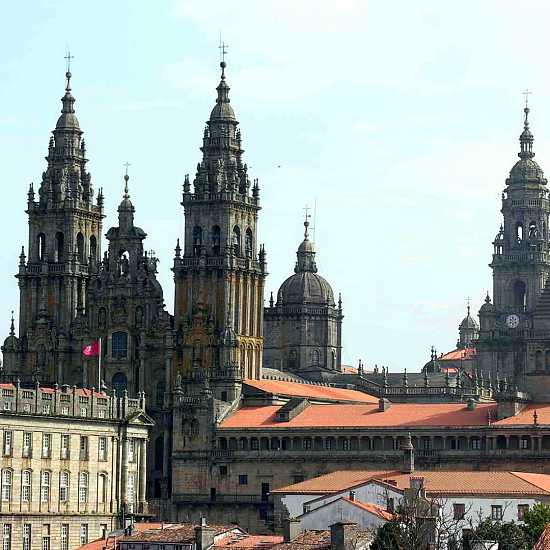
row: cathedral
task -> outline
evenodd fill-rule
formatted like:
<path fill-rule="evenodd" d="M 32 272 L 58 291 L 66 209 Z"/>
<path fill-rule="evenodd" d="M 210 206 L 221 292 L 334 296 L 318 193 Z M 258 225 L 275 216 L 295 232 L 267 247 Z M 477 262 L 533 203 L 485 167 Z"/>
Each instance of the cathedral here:
<path fill-rule="evenodd" d="M 147 413 L 153 421 L 147 453 L 148 491 L 151 512 L 163 519 L 190 521 L 205 513 L 213 521 L 238 521 L 245 527 L 270 531 L 275 525 L 270 493 L 273 489 L 331 470 L 398 463 L 403 439 L 411 432 L 419 463 L 427 468 L 466 467 L 495 468 L 521 466 L 550 455 L 550 405 L 546 405 L 550 379 L 550 261 L 548 226 L 550 207 L 546 179 L 535 160 L 527 106 L 518 162 L 512 167 L 502 198 L 503 224 L 493 243 L 493 301 L 488 295 L 479 312 L 479 324 L 468 310 L 459 327 L 457 349 L 442 355 L 433 354 L 421 373 L 389 373 L 389 369 L 352 369 L 342 364 L 343 305 L 329 282 L 319 274 L 307 215 L 293 271 L 264 305 L 264 288 L 268 273 L 266 248 L 257 240 L 261 213 L 259 180 L 249 175 L 240 127 L 232 103 L 223 60 L 214 105 L 202 133 L 201 154 L 194 177 L 185 176 L 181 201 L 185 222 L 183 235 L 174 235 L 174 313 L 166 311 L 163 291 L 157 279 L 157 257 L 146 249 L 146 232 L 137 225 L 129 175 L 123 176 L 117 226 L 105 231 L 107 249 L 102 253 L 105 198 L 101 188 L 96 191 L 86 167 L 87 151 L 75 110 L 69 70 L 61 112 L 48 144 L 47 164 L 37 191 L 30 184 L 27 206 L 29 238 L 20 255 L 16 276 L 20 292 L 18 331 L 13 322 L 4 343 L 2 379 L 25 385 L 88 386 L 121 398 L 146 396 Z M 82 349 L 92 341 L 100 341 L 100 358 L 84 356 Z M 545 472 L 545 462 L 538 460 L 536 468 Z"/>

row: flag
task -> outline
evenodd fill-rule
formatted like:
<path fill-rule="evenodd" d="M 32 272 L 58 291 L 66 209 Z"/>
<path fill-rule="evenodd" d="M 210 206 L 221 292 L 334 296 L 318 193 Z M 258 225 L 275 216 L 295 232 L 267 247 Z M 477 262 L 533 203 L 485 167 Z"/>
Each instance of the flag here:
<path fill-rule="evenodd" d="M 100 354 L 100 340 L 96 340 L 85 346 L 82 351 L 83 355 L 88 356 L 86 357 L 99 356 Z"/>

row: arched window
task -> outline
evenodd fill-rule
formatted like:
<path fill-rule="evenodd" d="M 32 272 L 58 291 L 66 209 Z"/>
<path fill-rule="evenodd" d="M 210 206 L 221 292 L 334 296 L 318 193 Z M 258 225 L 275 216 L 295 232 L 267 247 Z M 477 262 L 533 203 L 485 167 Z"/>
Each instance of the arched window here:
<path fill-rule="evenodd" d="M 247 228 L 245 235 L 245 256 L 248 258 L 252 258 L 253 246 L 253 239 L 252 232 L 250 228 Z"/>
<path fill-rule="evenodd" d="M 123 331 L 112 332 L 112 358 L 117 359 L 126 359 L 128 355 L 128 334 Z"/>
<path fill-rule="evenodd" d="M 156 386 L 156 404 L 157 408 L 163 408 L 164 404 L 165 382 L 163 381 L 159 381 Z"/>
<path fill-rule="evenodd" d="M 96 238 L 93 234 L 90 238 L 90 255 L 91 259 L 95 261 L 97 258 L 97 240 Z"/>
<path fill-rule="evenodd" d="M 525 308 L 526 304 L 526 284 L 522 281 L 516 281 L 513 288 L 514 296 L 514 305 L 519 308 Z"/>
<path fill-rule="evenodd" d="M 520 222 L 519 221 L 516 225 L 516 237 L 518 242 L 521 242 L 523 239 L 523 224 Z"/>
<path fill-rule="evenodd" d="M 98 503 L 100 504 L 104 504 L 106 500 L 106 489 L 107 485 L 106 480 L 106 474 L 100 473 L 98 476 Z"/>
<path fill-rule="evenodd" d="M 64 258 L 64 234 L 61 232 L 57 232 L 56 235 L 55 239 L 56 247 L 56 254 L 55 261 L 58 262 L 62 262 Z"/>
<path fill-rule="evenodd" d="M 68 502 L 69 498 L 70 477 L 70 473 L 67 471 L 61 471 L 59 477 L 59 498 L 60 502 Z"/>
<path fill-rule="evenodd" d="M 88 502 L 88 472 L 80 472 L 79 477 L 79 488 L 78 495 L 79 503 L 83 504 Z"/>
<path fill-rule="evenodd" d="M 163 436 L 158 436 L 155 441 L 154 458 L 154 462 L 155 470 L 160 471 L 163 469 L 164 445 L 164 440 Z"/>
<path fill-rule="evenodd" d="M 44 261 L 45 259 L 46 243 L 46 237 L 44 233 L 40 233 L 37 237 L 37 251 L 38 261 Z"/>
<path fill-rule="evenodd" d="M 233 230 L 233 234 L 232 241 L 233 251 L 235 255 L 240 256 L 241 252 L 241 237 L 240 230 L 238 226 L 235 226 Z"/>
<path fill-rule="evenodd" d="M 50 501 L 50 497 L 51 477 L 51 473 L 48 471 L 42 471 L 41 476 L 41 502 L 45 503 Z"/>
<path fill-rule="evenodd" d="M 21 501 L 27 503 L 31 502 L 32 494 L 32 470 L 25 470 L 22 472 L 21 491 Z"/>
<path fill-rule="evenodd" d="M 312 365 L 317 366 L 319 365 L 319 351 L 317 350 L 313 350 L 311 356 L 312 361 Z"/>
<path fill-rule="evenodd" d="M 211 242 L 212 254 L 215 255 L 219 255 L 220 253 L 221 231 L 220 227 L 216 225 L 212 227 L 211 234 Z"/>
<path fill-rule="evenodd" d="M 193 229 L 193 253 L 195 256 L 200 255 L 202 246 L 202 228 L 196 225 Z"/>
<path fill-rule="evenodd" d="M 77 245 L 77 257 L 79 262 L 83 264 L 85 263 L 85 254 L 84 237 L 80 231 L 77 235 L 76 243 Z"/>
<path fill-rule="evenodd" d="M 13 475 L 12 470 L 8 469 L 4 469 L 2 472 L 2 502 L 10 502 L 12 497 L 12 487 Z"/>
<path fill-rule="evenodd" d="M 124 391 L 127 387 L 127 378 L 124 373 L 116 373 L 112 379 L 112 387 L 117 397 L 123 397 Z"/>

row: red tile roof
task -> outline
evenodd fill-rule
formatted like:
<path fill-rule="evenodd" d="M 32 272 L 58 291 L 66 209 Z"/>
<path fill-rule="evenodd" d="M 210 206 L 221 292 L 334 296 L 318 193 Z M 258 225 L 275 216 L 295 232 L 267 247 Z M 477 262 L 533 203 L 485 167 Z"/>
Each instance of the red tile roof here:
<path fill-rule="evenodd" d="M 532 550 L 550 550 L 550 523 L 545 529 L 538 540 L 534 545 Z"/>
<path fill-rule="evenodd" d="M 111 538 L 105 539 L 101 538 L 81 546 L 75 550 L 115 550 L 115 539 Z M 140 522 L 134 524 L 134 530 L 139 533 L 140 532 L 149 529 L 160 529 L 167 525 L 166 523 Z M 120 540 L 120 536 L 116 541 Z"/>
<path fill-rule="evenodd" d="M 122 540 L 125 542 L 149 542 L 172 543 L 190 543 L 195 542 L 195 524 L 165 524 L 162 529 L 147 529 L 129 536 L 124 537 Z M 234 531 L 236 533 L 244 533 L 241 529 L 234 525 L 227 526 L 219 525 L 209 525 L 209 527 L 215 530 L 216 536 L 222 535 L 226 533 L 229 535 Z"/>
<path fill-rule="evenodd" d="M 534 414 L 536 410 L 538 424 L 550 424 L 550 403 L 535 404 L 534 403 L 528 405 L 515 416 L 512 416 L 495 422 L 496 425 L 527 425 L 532 426 L 534 422 Z"/>
<path fill-rule="evenodd" d="M 476 355 L 476 348 L 466 348 L 462 349 L 458 348 L 441 356 L 437 358 L 437 361 L 447 361 L 466 360 L 473 359 Z"/>
<path fill-rule="evenodd" d="M 394 519 L 394 514 L 390 513 L 385 509 L 375 504 L 362 502 L 363 501 L 353 500 L 347 497 L 344 497 L 343 500 L 350 503 L 355 506 L 372 514 L 386 521 L 390 521 Z"/>
<path fill-rule="evenodd" d="M 312 384 L 304 384 L 296 382 L 291 382 L 275 380 L 256 380 L 248 379 L 244 382 L 248 386 L 269 394 L 296 397 L 306 397 L 323 400 L 361 402 L 364 403 L 377 403 L 378 399 L 372 395 L 359 391 Z"/>
<path fill-rule="evenodd" d="M 411 427 L 434 426 L 443 427 L 466 426 L 487 426 L 488 412 L 492 418 L 496 418 L 496 403 L 478 404 L 474 410 L 468 410 L 466 404 L 460 403 L 427 404 L 409 403 L 393 404 L 385 412 L 379 412 L 378 405 L 368 404 L 312 404 L 286 423 L 277 421 L 276 414 L 280 407 L 276 405 L 244 407 L 236 411 L 220 424 L 222 429 L 237 428 L 283 428 L 354 427 Z"/>
<path fill-rule="evenodd" d="M 283 536 L 254 535 L 244 534 L 235 534 L 224 538 L 214 544 L 213 549 L 224 548 L 238 550 L 242 549 L 251 550 L 265 550 L 270 549 L 275 545 L 283 542 Z"/>
<path fill-rule="evenodd" d="M 411 476 L 424 478 L 424 486 L 429 493 L 442 495 L 453 494 L 476 494 L 539 495 L 550 496 L 550 474 L 538 474 L 522 472 L 488 471 L 439 471 L 415 471 Z M 411 474 L 392 471 L 383 472 L 371 471 L 338 471 L 272 491 L 274 493 L 313 494 L 320 494 L 337 493 L 373 480 L 384 482 L 389 482 L 400 491 L 410 487 Z"/>
<path fill-rule="evenodd" d="M 330 549 L 331 545 L 331 538 L 330 531 L 306 531 L 302 533 L 291 542 L 284 542 L 273 547 L 273 550 L 321 550 Z"/>

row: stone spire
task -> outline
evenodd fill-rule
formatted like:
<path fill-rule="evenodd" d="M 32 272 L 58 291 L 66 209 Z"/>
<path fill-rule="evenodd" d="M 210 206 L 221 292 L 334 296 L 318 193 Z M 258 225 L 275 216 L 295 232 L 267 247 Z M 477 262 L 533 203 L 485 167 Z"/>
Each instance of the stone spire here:
<path fill-rule="evenodd" d="M 309 239 L 309 223 L 306 216 L 304 223 L 304 240 L 300 245 L 297 252 L 297 260 L 295 268 L 295 273 L 308 272 L 317 273 L 317 268 L 315 260 L 315 248 L 313 243 Z"/>
<path fill-rule="evenodd" d="M 135 209 L 130 199 L 128 183 L 129 181 L 129 176 L 127 172 L 124 177 L 124 186 L 123 199 L 120 204 L 118 208 L 119 220 L 119 226 L 122 231 L 127 230 L 133 227 L 134 219 L 134 215 Z"/>
<path fill-rule="evenodd" d="M 535 154 L 532 149 L 534 138 L 529 128 L 529 124 L 528 117 L 530 110 L 527 106 L 524 109 L 524 128 L 520 136 L 520 151 L 517 155 L 522 159 L 533 158 Z"/>

